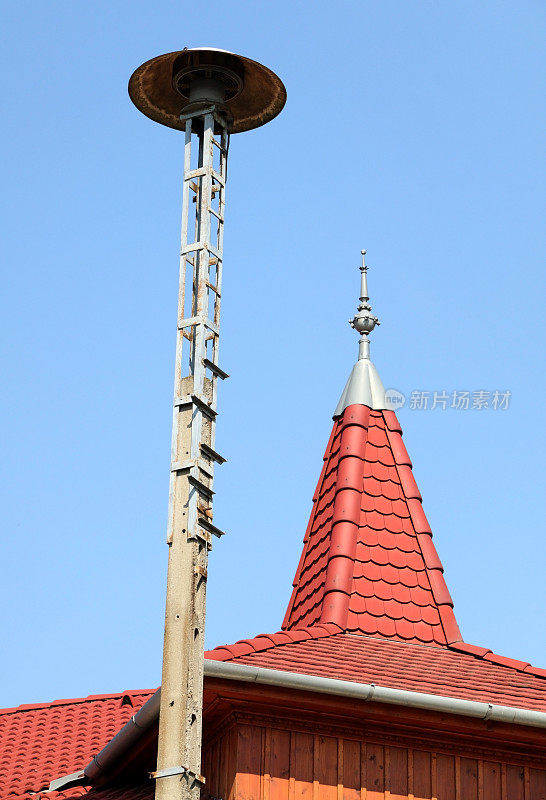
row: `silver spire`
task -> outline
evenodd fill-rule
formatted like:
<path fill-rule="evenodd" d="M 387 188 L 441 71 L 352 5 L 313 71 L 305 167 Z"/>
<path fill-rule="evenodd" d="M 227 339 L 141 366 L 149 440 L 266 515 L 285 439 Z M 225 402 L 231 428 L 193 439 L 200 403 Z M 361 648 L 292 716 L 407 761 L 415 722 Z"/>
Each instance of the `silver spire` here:
<path fill-rule="evenodd" d="M 362 250 L 362 265 L 360 266 L 361 278 L 360 303 L 356 315 L 348 322 L 361 336 L 359 343 L 359 359 L 370 358 L 369 334 L 380 323 L 378 318 L 372 314 L 369 299 L 367 283 L 367 274 L 368 268 L 365 263 L 366 250 Z"/>
<path fill-rule="evenodd" d="M 334 417 L 340 416 L 349 405 L 364 405 L 375 410 L 388 408 L 385 401 L 385 391 L 376 369 L 370 359 L 370 352 L 369 335 L 376 326 L 380 324 L 379 320 L 372 312 L 368 294 L 367 279 L 367 272 L 368 268 L 365 263 L 366 250 L 362 250 L 360 302 L 356 315 L 348 322 L 360 335 L 358 360 L 353 368 L 334 414 Z"/>

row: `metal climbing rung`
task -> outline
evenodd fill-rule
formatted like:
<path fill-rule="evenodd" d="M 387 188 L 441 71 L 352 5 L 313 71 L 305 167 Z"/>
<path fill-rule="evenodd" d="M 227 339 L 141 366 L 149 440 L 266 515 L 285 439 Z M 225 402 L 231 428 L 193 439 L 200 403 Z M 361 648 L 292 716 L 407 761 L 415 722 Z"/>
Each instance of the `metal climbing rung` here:
<path fill-rule="evenodd" d="M 219 464 L 222 464 L 226 462 L 226 459 L 213 449 L 204 443 L 201 443 L 201 451 L 204 456 L 209 458 Z"/>
<path fill-rule="evenodd" d="M 174 407 L 189 407 L 194 405 L 203 413 L 212 418 L 217 417 L 217 411 L 209 405 L 206 399 L 197 395 L 187 395 L 180 397 L 175 397 L 174 402 Z"/>
<path fill-rule="evenodd" d="M 198 524 L 207 531 L 215 536 L 219 538 L 225 535 L 225 532 L 213 525 L 210 521 L 205 518 L 199 517 Z"/>
<path fill-rule="evenodd" d="M 212 371 L 215 375 L 223 380 L 229 378 L 229 374 L 224 371 L 216 364 L 211 361 L 206 357 L 203 361 L 204 366 Z"/>

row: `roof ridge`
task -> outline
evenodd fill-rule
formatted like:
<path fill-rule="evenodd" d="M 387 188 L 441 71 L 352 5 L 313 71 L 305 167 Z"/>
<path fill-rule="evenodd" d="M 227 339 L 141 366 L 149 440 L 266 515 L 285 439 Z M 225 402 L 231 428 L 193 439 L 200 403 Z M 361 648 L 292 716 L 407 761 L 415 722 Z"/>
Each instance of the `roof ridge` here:
<path fill-rule="evenodd" d="M 546 678 L 546 669 L 534 666 L 530 663 L 493 653 L 490 649 L 460 641 L 443 646 L 443 650 L 451 650 L 483 660 L 511 669 L 528 674 L 532 674 L 541 678 Z M 414 641 L 406 641 L 398 639 L 387 639 L 384 637 L 351 631 L 343 631 L 343 635 L 358 638 L 382 642 L 389 641 L 395 646 L 411 646 L 434 651 L 438 650 L 437 645 L 433 645 L 429 643 Z"/>
<path fill-rule="evenodd" d="M 349 604 L 353 585 L 356 549 L 360 522 L 362 486 L 371 409 L 363 405 L 351 405 L 345 409 L 343 416 L 339 456 L 335 486 L 335 495 L 321 613 L 320 621 L 338 624 L 343 629 L 347 628 Z"/>
<path fill-rule="evenodd" d="M 478 659 L 487 661 L 523 673 L 532 674 L 537 677 L 542 678 L 546 678 L 546 669 L 534 666 L 527 662 L 493 653 L 490 649 L 460 641 L 461 642 L 449 643 L 448 648 L 474 657 Z"/>
<path fill-rule="evenodd" d="M 85 697 L 71 698 L 62 698 L 47 702 L 28 704 L 23 704 L 13 707 L 0 708 L 0 715 L 4 715 L 49 708 L 67 705 L 76 705 L 88 702 L 94 702 L 103 701 L 120 698 L 127 696 L 137 696 L 153 694 L 155 690 L 151 689 L 148 690 L 125 690 L 117 693 L 105 694 L 89 695 Z"/>
<path fill-rule="evenodd" d="M 260 652 L 305 640 L 315 640 L 344 632 L 341 627 L 333 623 L 321 623 L 316 625 L 279 631 L 271 634 L 259 634 L 251 638 L 239 640 L 231 645 L 221 645 L 205 652 L 205 659 L 220 661 L 226 661 L 255 652 Z"/>

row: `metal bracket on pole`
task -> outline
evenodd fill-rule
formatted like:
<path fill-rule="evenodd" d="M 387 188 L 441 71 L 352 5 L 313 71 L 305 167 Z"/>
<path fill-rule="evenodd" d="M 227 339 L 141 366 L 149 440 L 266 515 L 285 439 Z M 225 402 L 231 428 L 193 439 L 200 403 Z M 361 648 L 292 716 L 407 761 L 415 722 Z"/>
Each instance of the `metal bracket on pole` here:
<path fill-rule="evenodd" d="M 181 408 L 188 407 L 195 405 L 199 411 L 213 418 L 217 416 L 217 411 L 207 402 L 206 398 L 194 394 L 190 396 L 175 397 L 174 402 L 174 406 Z"/>
<path fill-rule="evenodd" d="M 202 454 L 219 464 L 222 464 L 226 462 L 226 459 L 217 452 L 214 449 L 203 443 L 202 442 L 201 447 Z"/>
<path fill-rule="evenodd" d="M 203 528 L 208 532 L 214 535 L 219 538 L 225 535 L 225 532 L 221 530 L 215 526 L 208 520 L 203 518 L 199 518 L 199 525 Z"/>
<path fill-rule="evenodd" d="M 219 377 L 223 380 L 229 378 L 229 374 L 224 371 L 217 365 L 212 362 L 206 357 L 203 361 L 204 366 L 209 369 L 214 374 Z"/>
<path fill-rule="evenodd" d="M 204 777 L 195 773 L 182 766 L 176 766 L 152 772 L 149 773 L 149 777 L 156 780 L 167 777 L 172 777 L 178 775 L 187 775 L 195 781 L 205 786 L 206 781 Z"/>

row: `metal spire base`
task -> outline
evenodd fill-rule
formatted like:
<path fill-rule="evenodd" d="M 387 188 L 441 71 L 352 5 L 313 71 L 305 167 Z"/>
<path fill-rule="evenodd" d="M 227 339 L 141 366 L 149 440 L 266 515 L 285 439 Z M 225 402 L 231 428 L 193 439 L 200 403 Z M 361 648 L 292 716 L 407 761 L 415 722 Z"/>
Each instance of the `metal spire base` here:
<path fill-rule="evenodd" d="M 376 369 L 370 358 L 370 348 L 369 335 L 379 323 L 378 318 L 372 314 L 367 285 L 367 272 L 368 268 L 365 263 L 366 250 L 362 250 L 360 303 L 356 314 L 348 323 L 360 333 L 358 361 L 353 368 L 334 413 L 334 418 L 340 416 L 348 406 L 355 404 L 364 405 L 374 410 L 381 410 L 389 408 L 386 402 L 384 387 Z"/>
<path fill-rule="evenodd" d="M 366 406 L 374 410 L 381 410 L 389 408 L 385 399 L 385 390 L 375 366 L 369 359 L 365 358 L 357 361 L 352 370 L 334 413 L 334 417 L 340 416 L 348 406 L 356 404 Z"/>

